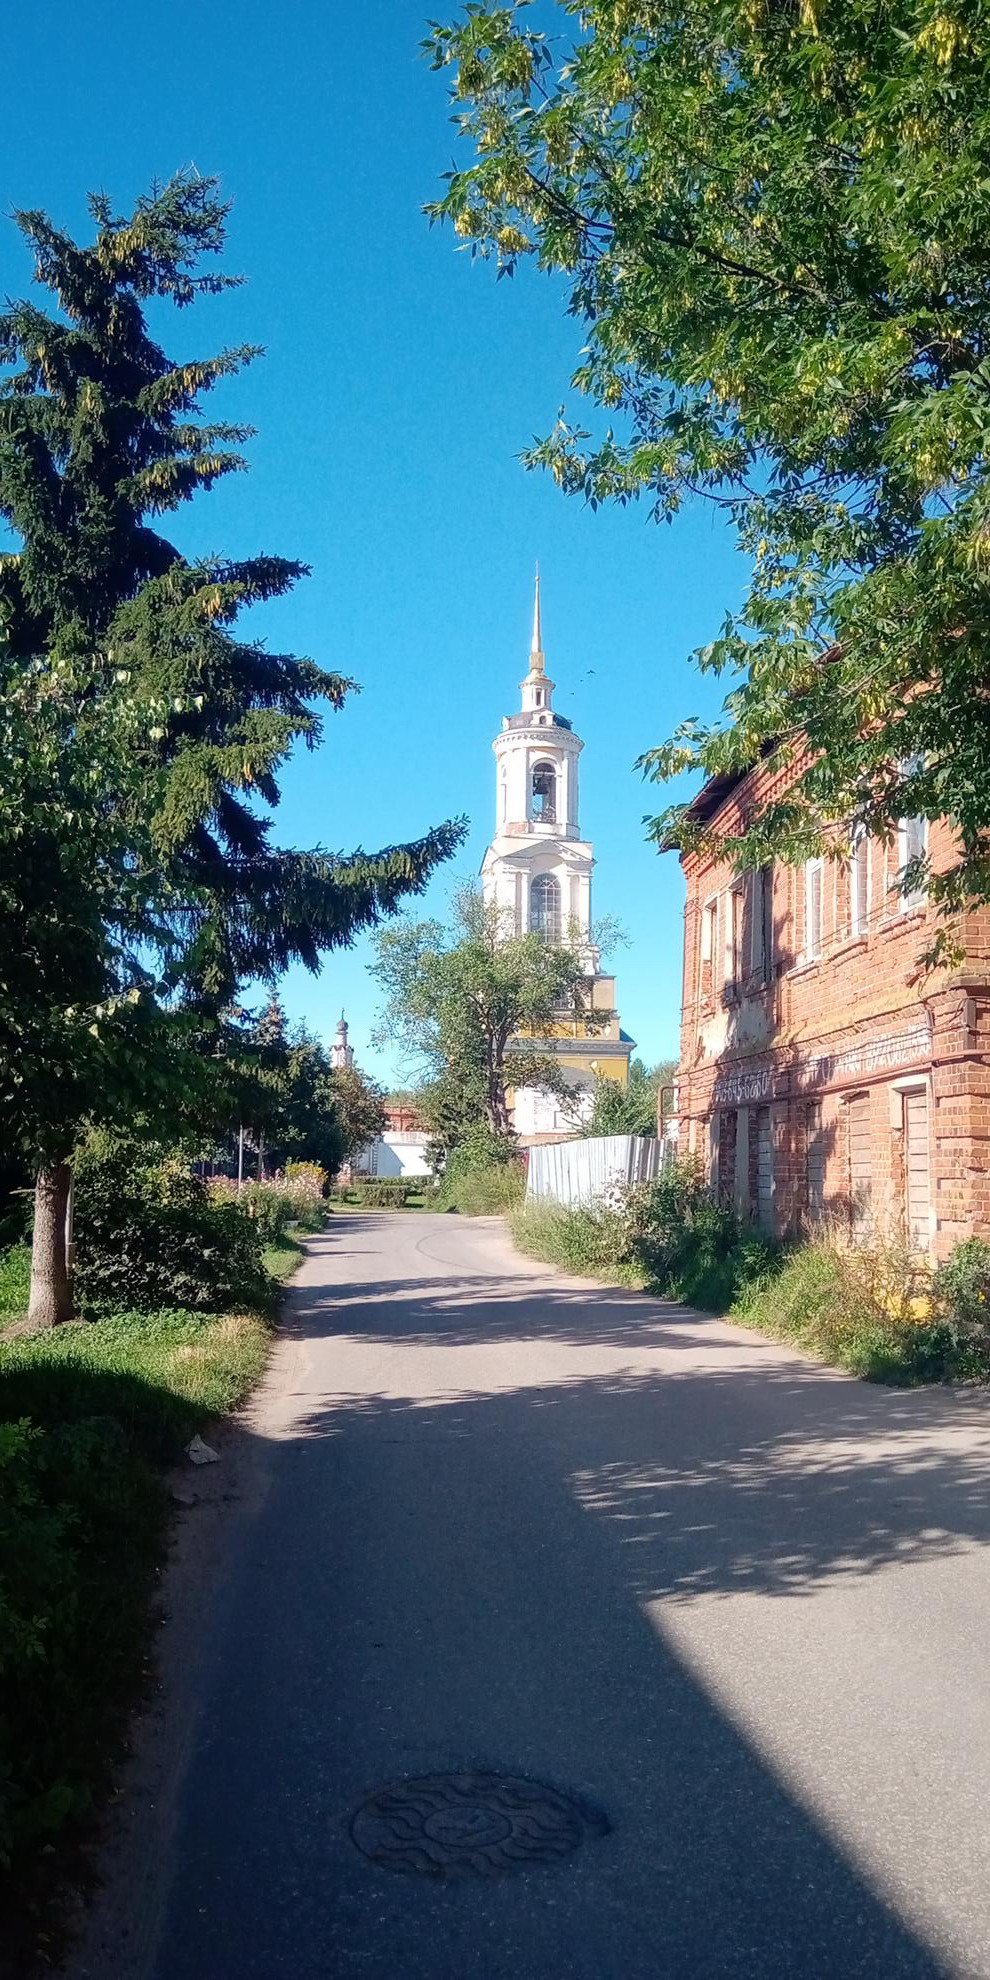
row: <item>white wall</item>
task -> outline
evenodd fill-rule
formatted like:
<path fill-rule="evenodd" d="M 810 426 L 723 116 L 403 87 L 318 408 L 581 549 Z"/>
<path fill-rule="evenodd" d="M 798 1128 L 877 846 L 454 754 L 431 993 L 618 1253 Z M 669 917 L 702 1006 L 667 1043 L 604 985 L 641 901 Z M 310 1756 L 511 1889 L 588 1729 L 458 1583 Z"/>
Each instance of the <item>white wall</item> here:
<path fill-rule="evenodd" d="M 426 1157 L 427 1138 L 426 1133 L 394 1130 L 381 1135 L 355 1159 L 354 1168 L 380 1178 L 405 1178 L 428 1176 L 431 1172 Z"/>
<path fill-rule="evenodd" d="M 576 1113 L 569 1106 L 565 1111 L 556 1096 L 539 1089 L 522 1088 L 515 1095 L 513 1109 L 513 1125 L 516 1133 L 524 1137 L 545 1133 L 560 1133 L 575 1132 L 579 1122 L 588 1119 L 594 1103 L 594 1080 L 567 1069 L 564 1076 L 569 1088 L 580 1096 Z"/>

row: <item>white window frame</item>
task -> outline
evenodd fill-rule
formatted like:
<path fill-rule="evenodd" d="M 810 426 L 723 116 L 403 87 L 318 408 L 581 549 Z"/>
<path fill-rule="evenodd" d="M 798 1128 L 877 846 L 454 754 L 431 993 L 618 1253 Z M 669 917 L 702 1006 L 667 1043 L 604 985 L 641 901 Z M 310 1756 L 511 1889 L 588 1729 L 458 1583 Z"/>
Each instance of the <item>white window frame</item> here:
<path fill-rule="evenodd" d="M 909 849 L 909 834 L 914 827 L 920 827 L 920 854 L 927 855 L 929 840 L 929 821 L 925 816 L 915 816 L 897 821 L 897 844 L 898 864 L 897 889 L 901 911 L 908 912 L 927 903 L 927 887 L 923 884 L 909 892 L 902 877 L 909 861 L 919 855 Z"/>
<path fill-rule="evenodd" d="M 723 988 L 725 995 L 737 993 L 741 977 L 743 957 L 744 907 L 745 896 L 743 886 L 738 884 L 727 890 L 725 897 L 725 918 L 723 932 L 724 947 L 723 962 Z"/>
<path fill-rule="evenodd" d="M 699 935 L 699 971 L 698 986 L 699 998 L 705 999 L 705 966 L 709 968 L 708 993 L 709 998 L 714 997 L 714 971 L 718 945 L 718 895 L 711 895 L 703 902 Z"/>
<path fill-rule="evenodd" d="M 819 855 L 806 861 L 804 869 L 804 959 L 809 962 L 819 960 L 822 954 L 824 934 L 824 859 Z M 818 925 L 814 942 L 811 938 L 812 924 L 813 878 L 818 875 Z"/>
<path fill-rule="evenodd" d="M 529 932 L 539 934 L 550 946 L 559 946 L 562 938 L 563 894 L 559 878 L 555 873 L 545 871 L 533 876 L 530 887 L 529 904 Z M 547 889 L 552 889 L 551 898 L 553 903 L 552 920 L 548 920 L 545 913 L 539 923 L 536 918 L 535 900 L 545 900 Z"/>

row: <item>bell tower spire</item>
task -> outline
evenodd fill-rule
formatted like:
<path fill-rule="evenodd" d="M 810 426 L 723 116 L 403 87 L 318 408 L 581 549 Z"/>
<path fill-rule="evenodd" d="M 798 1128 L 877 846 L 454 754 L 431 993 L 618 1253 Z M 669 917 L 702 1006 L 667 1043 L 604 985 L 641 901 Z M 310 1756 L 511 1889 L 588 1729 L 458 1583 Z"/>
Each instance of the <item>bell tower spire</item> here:
<path fill-rule="evenodd" d="M 540 580 L 539 562 L 537 562 L 535 570 L 535 583 L 533 629 L 530 658 L 532 671 L 538 670 L 542 673 L 545 669 L 544 655 L 542 650 Z"/>
<path fill-rule="evenodd" d="M 540 574 L 537 562 L 535 576 L 533 627 L 528 671 L 521 685 L 521 708 L 524 713 L 551 710 L 554 684 L 546 673 L 544 652 L 542 646 Z"/>
<path fill-rule="evenodd" d="M 570 1097 L 538 1087 L 521 1086 L 514 1092 L 511 1105 L 514 1130 L 524 1144 L 573 1136 L 577 1121 L 590 1115 L 599 1077 L 626 1084 L 633 1042 L 621 1032 L 614 1006 L 614 981 L 602 973 L 591 920 L 592 845 L 579 830 L 578 768 L 583 745 L 570 720 L 552 707 L 554 684 L 547 674 L 542 640 L 540 571 L 536 566 L 531 641 L 520 710 L 504 717 L 494 743 L 497 799 L 495 829 L 481 867 L 484 900 L 498 915 L 496 926 L 504 936 L 537 936 L 553 944 L 567 943 L 576 951 L 585 981 L 583 994 L 594 1021 L 572 1013 L 549 1025 L 537 1048 L 558 1060 Z M 512 1042 L 523 1050 L 530 1048 L 521 1036 Z"/>

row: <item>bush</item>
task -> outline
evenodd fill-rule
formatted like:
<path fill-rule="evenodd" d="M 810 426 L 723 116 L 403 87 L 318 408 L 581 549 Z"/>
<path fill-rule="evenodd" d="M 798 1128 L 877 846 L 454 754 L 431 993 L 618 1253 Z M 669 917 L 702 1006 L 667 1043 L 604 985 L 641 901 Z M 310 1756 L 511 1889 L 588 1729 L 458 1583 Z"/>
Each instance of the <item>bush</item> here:
<path fill-rule="evenodd" d="M 235 1179 L 227 1176 L 213 1177 L 208 1184 L 208 1191 L 213 1202 L 234 1206 L 253 1224 L 263 1245 L 279 1245 L 290 1225 L 297 1225 L 306 1232 L 323 1228 L 325 1217 L 323 1201 L 328 1182 L 326 1174 L 317 1164 L 289 1163 L 284 1174 L 270 1179 L 245 1181 L 239 1187 Z"/>
<path fill-rule="evenodd" d="M 294 1206 L 295 1223 L 304 1231 L 314 1232 L 323 1229 L 326 1220 L 325 1201 L 329 1191 L 329 1178 L 326 1171 L 315 1162 L 290 1162 L 286 1164 L 284 1186 Z"/>
<path fill-rule="evenodd" d="M 227 1207 L 247 1220 L 253 1228 L 262 1247 L 279 1243 L 293 1218 L 293 1207 L 288 1195 L 276 1186 L 256 1181 L 244 1183 L 241 1188 L 226 1178 L 217 1178 L 208 1185 L 210 1197 L 215 1204 Z"/>
<path fill-rule="evenodd" d="M 631 1253 L 628 1228 L 619 1215 L 605 1210 L 573 1209 L 545 1200 L 523 1203 L 510 1212 L 510 1227 L 514 1242 L 528 1255 L 547 1260 L 579 1275 L 608 1278 L 643 1288 L 646 1277 Z"/>
<path fill-rule="evenodd" d="M 972 1238 L 957 1245 L 949 1261 L 937 1270 L 933 1285 L 933 1303 L 955 1350 L 985 1367 L 990 1365 L 990 1244 L 980 1239 Z"/>
<path fill-rule="evenodd" d="M 262 1302 L 267 1290 L 260 1232 L 233 1202 L 218 1202 L 180 1158 L 108 1136 L 94 1136 L 77 1161 L 75 1195 L 76 1289 L 80 1312 L 91 1314 L 124 1309 L 147 1312 L 176 1307 L 209 1312 Z"/>
<path fill-rule="evenodd" d="M 62 1424 L 46 1432 L 24 1419 L 0 1424 L 0 1699 L 0 1863 L 6 1868 L 20 1851 L 44 1844 L 69 1817 L 86 1809 L 96 1752 L 105 1738 L 110 1688 L 131 1675 L 153 1553 L 157 1553 L 163 1521 L 163 1494 L 148 1470 L 128 1447 L 118 1426 L 103 1419 Z"/>
<path fill-rule="evenodd" d="M 358 1186 L 356 1194 L 359 1202 L 367 1207 L 386 1208 L 401 1208 L 405 1207 L 412 1192 L 412 1186 L 409 1180 L 397 1177 L 373 1179 Z"/>
<path fill-rule="evenodd" d="M 760 1278 L 736 1297 L 732 1316 L 776 1338 L 787 1340 L 863 1378 L 905 1384 L 943 1380 L 965 1371 L 954 1351 L 950 1331 L 929 1297 L 918 1294 L 918 1273 L 911 1256 L 900 1241 L 883 1242 L 878 1235 L 868 1247 L 853 1249 L 837 1235 L 826 1235 L 791 1251 L 776 1276 Z"/>
<path fill-rule="evenodd" d="M 456 1149 L 449 1155 L 440 1177 L 437 1195 L 438 1207 L 456 1210 L 468 1216 L 500 1215 L 508 1212 L 521 1202 L 525 1188 L 525 1172 L 513 1148 L 485 1137 Z"/>
<path fill-rule="evenodd" d="M 528 1202 L 512 1218 L 513 1235 L 523 1250 L 578 1272 L 611 1278 L 716 1311 L 725 1311 L 742 1287 L 752 1279 L 774 1271 L 778 1250 L 715 1198 L 694 1162 L 673 1163 L 649 1184 L 613 1185 L 597 1205 L 570 1210 L 544 1201 Z"/>

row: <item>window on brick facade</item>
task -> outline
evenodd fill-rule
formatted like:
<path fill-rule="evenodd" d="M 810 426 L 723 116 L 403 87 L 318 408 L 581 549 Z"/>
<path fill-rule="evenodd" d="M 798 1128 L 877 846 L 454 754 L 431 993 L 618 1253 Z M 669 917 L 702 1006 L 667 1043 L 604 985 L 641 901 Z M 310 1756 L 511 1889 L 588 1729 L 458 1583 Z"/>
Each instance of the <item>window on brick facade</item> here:
<path fill-rule="evenodd" d="M 809 1222 L 814 1224 L 822 1218 L 825 1205 L 825 1144 L 821 1101 L 809 1101 L 806 1107 L 805 1132 L 806 1186 L 806 1209 Z"/>
<path fill-rule="evenodd" d="M 726 993 L 734 992 L 739 982 L 741 974 L 744 897 L 742 889 L 734 886 L 727 895 L 724 935 L 725 940 L 723 982 Z"/>
<path fill-rule="evenodd" d="M 820 957 L 822 946 L 823 896 L 823 860 L 819 857 L 807 862 L 805 868 L 805 927 L 804 950 L 805 959 L 809 960 Z"/>
<path fill-rule="evenodd" d="M 774 1190 L 774 1158 L 771 1116 L 769 1107 L 760 1107 L 755 1110 L 756 1162 L 756 1210 L 758 1224 L 768 1234 L 773 1234 L 775 1219 Z"/>
<path fill-rule="evenodd" d="M 908 908 L 922 904 L 926 898 L 926 888 L 923 880 L 908 877 L 908 868 L 914 861 L 924 858 L 927 852 L 928 834 L 928 821 L 921 816 L 901 820 L 898 825 L 898 879 L 902 906 Z"/>
<path fill-rule="evenodd" d="M 712 1184 L 721 1201 L 730 1204 L 735 1200 L 735 1175 L 738 1116 L 736 1108 L 719 1112 L 715 1117 L 715 1131 L 713 1139 Z"/>
<path fill-rule="evenodd" d="M 902 907 L 908 908 L 922 904 L 926 897 L 926 889 L 923 882 L 914 877 L 908 877 L 908 870 L 912 863 L 926 857 L 928 846 L 928 820 L 922 816 L 911 816 L 900 819 L 897 831 L 898 881 Z M 919 754 L 903 759 L 899 766 L 902 777 L 909 778 L 916 775 L 923 767 L 923 759 Z"/>
<path fill-rule="evenodd" d="M 703 999 L 710 1000 L 713 992 L 713 974 L 717 943 L 717 924 L 718 906 L 717 899 L 712 899 L 705 903 L 702 910 L 700 936 L 700 994 Z"/>
<path fill-rule="evenodd" d="M 850 1097 L 846 1107 L 846 1121 L 850 1224 L 854 1242 L 865 1243 L 870 1235 L 872 1216 L 872 1197 L 874 1164 L 871 1137 L 871 1095 L 867 1092 Z"/>
<path fill-rule="evenodd" d="M 853 831 L 849 875 L 850 899 L 850 932 L 855 935 L 867 933 L 869 921 L 869 840 L 864 828 L 858 825 Z"/>
<path fill-rule="evenodd" d="M 930 1205 L 928 1095 L 923 1086 L 905 1092 L 901 1095 L 904 1206 L 905 1224 L 909 1243 L 914 1250 L 927 1249 L 929 1239 Z"/>
<path fill-rule="evenodd" d="M 751 876 L 751 969 L 764 982 L 770 982 L 773 972 L 773 866 L 767 865 L 754 871 Z"/>

